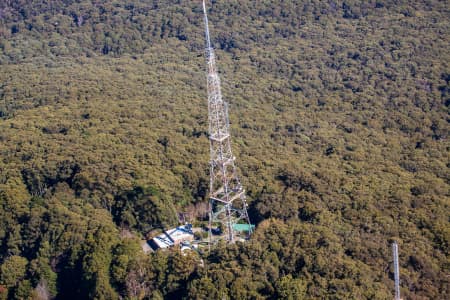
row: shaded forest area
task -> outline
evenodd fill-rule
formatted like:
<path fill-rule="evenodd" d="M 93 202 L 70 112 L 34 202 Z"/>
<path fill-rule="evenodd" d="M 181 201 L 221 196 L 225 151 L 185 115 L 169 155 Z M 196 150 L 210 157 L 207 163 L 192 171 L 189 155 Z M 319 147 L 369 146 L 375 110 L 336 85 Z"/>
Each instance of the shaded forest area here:
<path fill-rule="evenodd" d="M 450 11 L 447 1 L 249 1 L 225 0 L 209 2 L 211 30 L 223 84 L 223 95 L 229 103 L 234 155 L 249 197 L 251 219 L 258 225 L 250 242 L 219 246 L 202 259 L 196 252 L 183 255 L 177 250 L 143 255 L 138 240 L 160 227 L 177 225 L 177 213 L 207 201 L 209 155 L 203 29 L 200 1 L 117 0 L 65 1 L 6 0 L 0 2 L 0 299 L 393 299 L 393 275 L 390 242 L 398 240 L 400 251 L 401 292 L 404 299 L 445 299 L 449 292 L 449 225 L 450 157 L 449 153 Z"/>

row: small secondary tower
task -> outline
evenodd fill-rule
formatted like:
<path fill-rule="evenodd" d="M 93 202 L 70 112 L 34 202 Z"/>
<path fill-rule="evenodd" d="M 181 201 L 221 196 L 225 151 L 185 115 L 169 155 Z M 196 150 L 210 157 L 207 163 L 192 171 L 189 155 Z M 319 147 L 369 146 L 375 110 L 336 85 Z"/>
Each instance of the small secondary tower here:
<path fill-rule="evenodd" d="M 247 211 L 247 206 L 245 198 L 245 191 L 238 177 L 235 165 L 235 158 L 232 153 L 227 104 L 222 98 L 220 79 L 217 71 L 214 51 L 211 44 L 209 30 L 205 1 L 203 0 L 203 5 L 205 29 L 206 47 L 207 77 L 208 109 L 210 149 L 210 179 L 209 202 L 209 241 L 211 246 L 212 240 L 212 226 L 219 226 L 221 233 L 219 238 L 225 239 L 228 242 L 233 242 L 238 238 L 239 234 L 236 228 L 236 224 L 243 223 L 248 223 L 248 230 L 245 238 L 248 238 L 252 231 L 252 228 Z"/>
<path fill-rule="evenodd" d="M 395 300 L 401 300 L 400 295 L 400 289 L 399 270 L 398 251 L 398 247 L 397 242 L 394 242 L 392 245 L 393 254 L 394 266 L 394 270 L 395 290 Z"/>

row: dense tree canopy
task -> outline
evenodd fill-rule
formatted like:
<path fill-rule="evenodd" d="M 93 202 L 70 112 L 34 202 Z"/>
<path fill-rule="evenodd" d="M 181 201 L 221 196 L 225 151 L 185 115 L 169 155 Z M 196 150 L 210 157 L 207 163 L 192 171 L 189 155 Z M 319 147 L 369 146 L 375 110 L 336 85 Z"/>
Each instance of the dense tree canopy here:
<path fill-rule="evenodd" d="M 120 0 L 56 1 L 0 0 L 0 299 L 391 299 L 393 295 L 393 275 L 390 243 L 396 239 L 400 248 L 401 293 L 404 299 L 444 299 L 449 292 L 450 184 L 449 104 L 450 74 L 450 11 L 446 1 L 263 1 L 225 0 L 208 2 L 211 30 L 226 99 L 229 103 L 234 155 L 249 197 L 250 216 L 257 226 L 250 242 L 215 246 L 210 253 L 181 253 L 176 249 L 144 255 L 138 241 L 161 228 L 177 225 L 177 212 L 199 207 L 207 201 L 209 154 L 202 10 L 199 1 Z"/>

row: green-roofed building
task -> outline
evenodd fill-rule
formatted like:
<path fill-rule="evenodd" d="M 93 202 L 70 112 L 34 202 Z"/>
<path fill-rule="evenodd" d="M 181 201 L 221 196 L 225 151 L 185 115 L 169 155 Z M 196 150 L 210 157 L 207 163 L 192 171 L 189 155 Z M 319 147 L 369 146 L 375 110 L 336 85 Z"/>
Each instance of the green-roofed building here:
<path fill-rule="evenodd" d="M 247 232 L 251 230 L 252 231 L 254 230 L 255 226 L 256 225 L 244 224 L 234 224 L 233 229 L 236 231 L 243 232 Z"/>

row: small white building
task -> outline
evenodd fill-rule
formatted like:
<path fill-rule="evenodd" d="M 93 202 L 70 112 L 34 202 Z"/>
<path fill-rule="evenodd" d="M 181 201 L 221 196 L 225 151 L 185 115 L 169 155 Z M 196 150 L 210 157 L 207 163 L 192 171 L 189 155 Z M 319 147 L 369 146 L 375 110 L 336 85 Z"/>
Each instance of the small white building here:
<path fill-rule="evenodd" d="M 149 241 L 150 245 L 155 249 L 163 249 L 168 248 L 186 241 L 194 241 L 194 235 L 192 229 L 192 224 L 187 224 L 182 226 L 181 226 L 165 231 L 161 234 L 155 237 Z"/>

